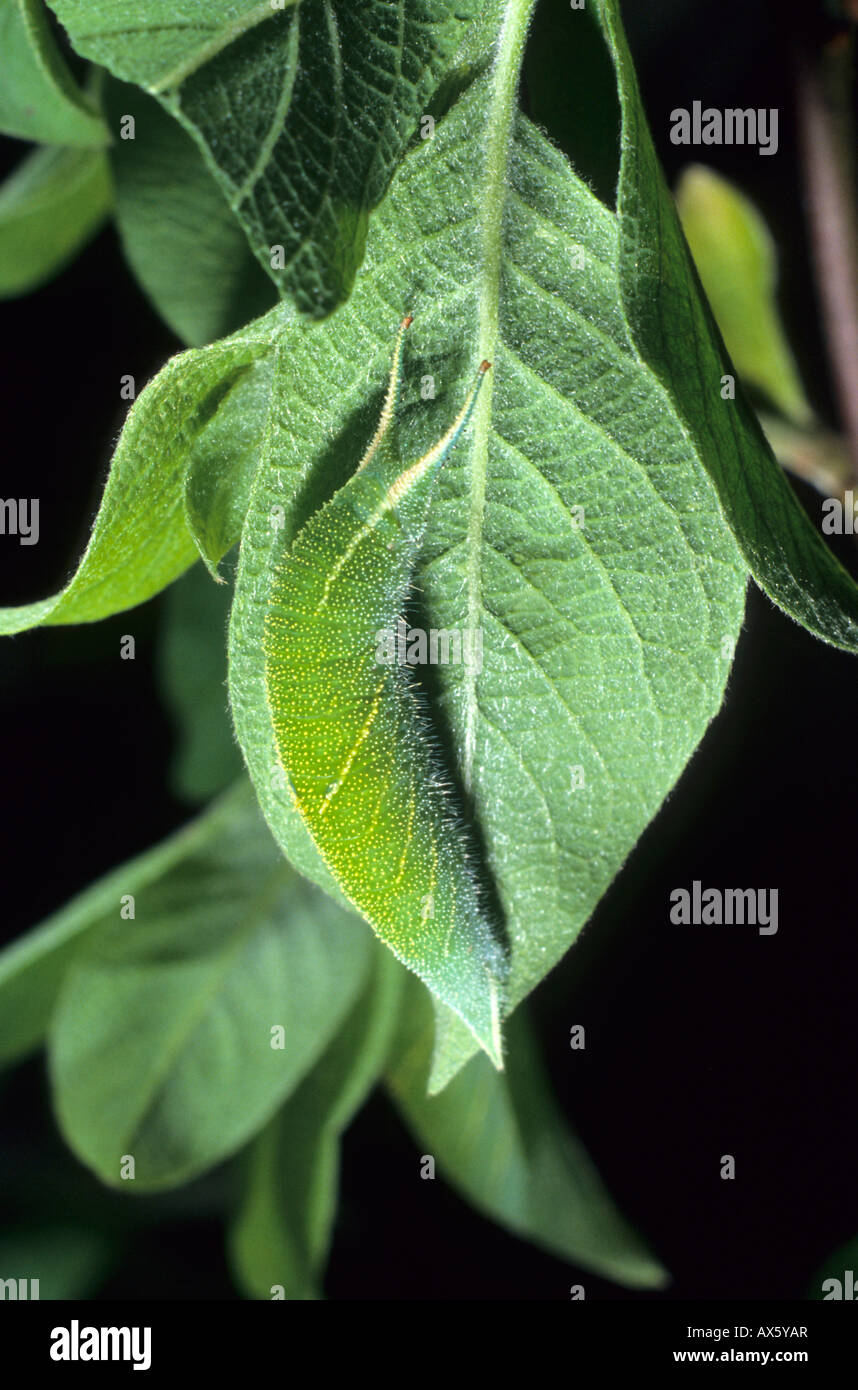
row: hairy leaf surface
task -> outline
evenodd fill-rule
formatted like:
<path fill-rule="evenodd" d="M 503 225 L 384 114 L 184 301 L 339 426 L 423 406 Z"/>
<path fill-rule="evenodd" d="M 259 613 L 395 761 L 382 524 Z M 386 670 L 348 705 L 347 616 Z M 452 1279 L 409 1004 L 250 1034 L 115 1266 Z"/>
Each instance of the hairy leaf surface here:
<path fill-rule="evenodd" d="M 365 262 L 348 305 L 323 326 L 285 325 L 279 337 L 266 439 L 245 523 L 231 624 L 230 687 L 236 726 L 264 811 L 287 854 L 302 871 L 336 892 L 336 886 L 277 775 L 277 753 L 260 661 L 272 574 L 303 523 L 354 472 L 379 416 L 394 327 L 405 310 L 416 314 L 406 347 L 396 444 L 404 461 L 424 452 L 448 424 L 481 356 L 494 362 L 468 435 L 442 469 L 416 571 L 410 621 L 426 629 L 481 629 L 483 670 L 441 665 L 417 669 L 438 739 L 452 769 L 458 803 L 478 839 L 480 872 L 499 903 L 511 953 L 510 1004 L 524 997 L 564 953 L 676 779 L 719 705 L 743 609 L 745 571 L 704 466 L 662 386 L 640 359 L 628 337 L 618 282 L 616 222 L 545 139 L 515 111 L 517 74 L 530 6 L 511 0 L 493 9 L 496 39 L 492 63 L 464 88 L 429 140 L 411 149 L 370 226 Z M 435 1084 L 451 1075 L 473 1046 L 451 1021 L 436 1061 Z"/>
<path fill-rule="evenodd" d="M 0 634 L 12 634 L 44 623 L 63 624 L 97 620 L 145 601 L 181 575 L 201 554 L 211 560 L 206 542 L 197 540 L 186 510 L 185 484 L 192 475 L 196 448 L 206 449 L 205 430 L 217 427 L 217 414 L 241 379 L 270 349 L 270 343 L 263 325 L 204 350 L 187 352 L 172 359 L 133 402 L 112 459 L 109 477 L 87 549 L 70 581 L 60 593 L 39 601 L 0 610 Z M 218 559 L 236 539 L 242 508 L 235 500 L 245 495 L 241 462 L 246 438 L 243 433 L 218 461 L 225 473 L 219 490 Z"/>
<path fill-rule="evenodd" d="M 369 214 L 382 197 L 396 164 L 452 63 L 453 55 L 481 7 L 476 0 L 291 0 L 276 8 L 267 0 L 135 0 L 133 26 L 118 15 L 114 0 L 51 0 L 78 51 L 157 96 L 196 139 L 263 265 L 281 290 L 309 314 L 326 314 L 347 296 L 362 257 Z"/>

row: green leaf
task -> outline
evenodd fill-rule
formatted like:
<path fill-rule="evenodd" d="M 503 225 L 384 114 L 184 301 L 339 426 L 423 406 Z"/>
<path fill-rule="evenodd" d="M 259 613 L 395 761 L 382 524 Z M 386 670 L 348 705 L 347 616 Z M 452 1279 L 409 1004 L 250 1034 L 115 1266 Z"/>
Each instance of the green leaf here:
<path fill-rule="evenodd" d="M 30 604 L 0 610 L 0 634 L 11 634 L 42 624 L 61 624 L 94 621 L 141 603 L 171 583 L 193 563 L 199 552 L 185 513 L 185 477 L 194 464 L 196 447 L 205 450 L 204 432 L 209 427 L 217 428 L 217 416 L 241 378 L 270 348 L 263 320 L 259 326 L 206 349 L 188 351 L 170 360 L 133 403 L 116 448 L 104 494 L 88 547 L 67 587 L 56 595 Z M 239 461 L 243 438 L 224 462 L 226 472 L 233 480 L 236 493 L 228 494 L 227 482 L 221 512 L 237 527 L 240 510 L 231 499 L 244 487 Z M 116 390 L 121 389 L 118 368 Z"/>
<path fill-rule="evenodd" d="M 755 414 L 740 390 L 734 400 L 721 399 L 721 378 L 732 369 L 699 283 L 647 126 L 616 0 L 598 0 L 598 12 L 614 58 L 622 110 L 622 155 L 618 199 L 620 238 L 620 273 L 624 306 L 636 348 L 665 386 L 682 417 L 717 490 L 722 507 L 757 583 L 776 604 L 815 635 L 847 651 L 858 651 L 858 587 L 831 552 L 798 501 L 765 440 Z"/>
<path fill-rule="evenodd" d="M 171 788 L 174 794 L 189 802 L 204 802 L 225 789 L 242 771 L 242 759 L 233 737 L 226 687 L 226 630 L 232 593 L 225 584 L 216 584 L 201 564 L 193 567 L 172 586 L 165 599 L 165 612 L 158 656 L 159 678 L 164 697 L 176 727 L 177 740 L 170 771 Z"/>
<path fill-rule="evenodd" d="M 511 958 L 509 1008 L 524 998 L 564 954 L 679 776 L 719 705 L 743 611 L 745 570 L 704 466 L 664 389 L 629 344 L 620 297 L 615 220 L 546 140 L 514 109 L 518 68 L 530 5 L 510 0 L 485 12 L 485 35 L 494 27 L 496 57 L 460 92 L 429 140 L 411 148 L 371 223 L 364 265 L 348 304 L 323 325 L 282 322 L 275 361 L 272 411 L 243 532 L 230 629 L 230 694 L 237 732 L 267 819 L 288 857 L 304 873 L 336 894 L 337 886 L 277 774 L 277 752 L 260 657 L 274 574 L 300 528 L 354 472 L 379 419 L 397 321 L 406 310 L 416 314 L 407 339 L 395 443 L 403 460 L 419 457 L 451 423 L 482 356 L 493 362 L 469 430 L 441 470 L 414 576 L 412 626 L 483 633 L 482 671 L 454 664 L 415 668 L 440 753 L 449 769 L 451 800 L 477 841 L 476 874 L 502 916 Z"/>
<path fill-rule="evenodd" d="M 0 0 L 0 132 L 36 142 L 69 146 L 100 147 L 108 142 L 107 128 L 89 98 L 77 86 L 53 40 L 42 0 Z"/>
<path fill-rule="evenodd" d="M 205 563 L 213 577 L 218 578 L 218 564 L 239 538 L 247 509 L 252 481 L 262 448 L 264 435 L 275 403 L 273 399 L 273 354 L 259 358 L 237 377 L 212 418 L 195 442 L 188 461 L 185 483 L 185 513 L 188 526 Z M 248 332 L 259 331 L 255 324 Z"/>
<path fill-rule="evenodd" d="M 474 0 L 413 0 L 392 6 L 388 0 L 291 0 L 277 9 L 267 0 L 199 0 L 187 18 L 168 0 L 136 0 L 133 27 L 117 24 L 113 0 L 51 0 L 78 51 L 160 98 L 196 139 L 260 259 L 280 290 L 306 312 L 324 316 L 348 295 L 362 257 L 367 224 L 409 140 L 413 137 L 480 5 Z"/>
<path fill-rule="evenodd" d="M 116 216 L 125 255 L 140 283 L 170 328 L 189 345 L 202 345 L 232 332 L 270 308 L 277 298 L 274 287 L 252 254 L 248 240 L 193 140 L 161 106 L 136 88 L 110 79 L 105 86 L 105 107 L 112 130 L 119 132 L 122 115 L 134 115 L 135 139 L 115 139 L 110 152 L 116 195 Z"/>
<path fill-rule="evenodd" d="M 11 298 L 30 292 L 54 277 L 101 228 L 113 201 L 107 158 L 99 151 L 45 148 L 27 155 L 0 187 L 0 298 Z"/>
<path fill-rule="evenodd" d="M 180 1184 L 236 1151 L 269 1119 L 317 1060 L 362 989 L 369 965 L 371 937 L 357 920 L 327 903 L 290 871 L 264 827 L 244 781 L 205 818 L 206 833 L 183 860 L 136 895 L 134 920 L 121 920 L 119 901 L 99 922 L 63 981 L 50 1032 L 50 1070 L 55 1109 L 64 1137 L 76 1155 L 110 1185 L 122 1185 L 122 1163 L 128 1155 L 134 1158 L 134 1177 L 125 1190 L 146 1191 Z"/>
<path fill-rule="evenodd" d="M 241 1204 L 228 1233 L 228 1245 L 237 1283 L 249 1298 L 318 1299 L 321 1274 L 325 1264 L 336 1209 L 340 1136 L 382 1072 L 397 1017 L 404 974 L 388 952 L 375 948 L 371 981 L 327 1051 L 255 1142 L 247 1155 L 246 1181 Z"/>
<path fill-rule="evenodd" d="M 406 996 L 402 1030 L 391 1055 L 395 1056 L 388 1078 L 393 1096 L 422 1150 L 434 1157 L 441 1172 L 477 1209 L 518 1235 L 563 1258 L 630 1287 L 661 1288 L 668 1280 L 666 1272 L 615 1208 L 583 1146 L 567 1128 L 553 1098 L 522 1009 L 510 1020 L 505 1074 L 495 1073 L 484 1054 L 472 1059 L 440 1096 L 426 1097 L 433 1040 L 432 1013 L 425 990 L 412 982 Z"/>
<path fill-rule="evenodd" d="M 0 1064 L 19 1060 L 41 1044 L 44 1039 L 62 982 L 88 935 L 100 921 L 116 915 L 122 894 L 140 894 L 147 886 L 163 878 L 207 842 L 212 832 L 208 818 L 202 818 L 97 881 L 41 924 L 5 947 L 0 954 Z"/>
<path fill-rule="evenodd" d="M 764 392 L 786 417 L 799 425 L 807 425 L 813 416 L 782 326 L 776 300 L 777 258 L 775 243 L 758 209 L 728 179 L 697 163 L 684 168 L 675 193 L 683 230 L 728 352 L 744 380 Z"/>

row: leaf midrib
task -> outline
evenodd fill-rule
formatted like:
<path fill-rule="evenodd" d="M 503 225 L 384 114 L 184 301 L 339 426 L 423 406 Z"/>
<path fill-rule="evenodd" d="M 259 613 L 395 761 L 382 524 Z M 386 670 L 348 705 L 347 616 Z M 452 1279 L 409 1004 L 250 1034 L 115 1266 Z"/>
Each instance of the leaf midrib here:
<path fill-rule="evenodd" d="M 535 0 L 505 0 L 504 13 L 491 72 L 491 98 L 486 120 L 487 140 L 481 236 L 484 245 L 480 281 L 478 337 L 482 357 L 492 362 L 496 356 L 499 337 L 500 289 L 503 220 L 506 204 L 508 167 L 517 102 L 517 91 L 526 35 Z M 466 625 L 470 631 L 477 628 L 482 605 L 481 586 L 481 554 L 492 408 L 493 384 L 489 374 L 474 414 L 467 544 L 469 555 L 466 565 L 467 578 Z M 464 741 L 462 759 L 462 778 L 465 791 L 471 792 L 477 720 L 476 671 L 470 667 L 466 670 L 464 685 Z"/>

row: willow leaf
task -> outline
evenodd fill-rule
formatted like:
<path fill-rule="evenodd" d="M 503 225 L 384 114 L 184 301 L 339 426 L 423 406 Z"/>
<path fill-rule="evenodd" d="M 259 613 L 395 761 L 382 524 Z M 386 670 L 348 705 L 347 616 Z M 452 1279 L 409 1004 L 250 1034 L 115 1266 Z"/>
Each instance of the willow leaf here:
<path fill-rule="evenodd" d="M 97 923 L 116 915 L 123 894 L 137 895 L 153 882 L 165 877 L 209 839 L 218 817 L 199 818 L 164 841 L 99 879 L 43 922 L 5 947 L 0 954 L 0 1065 L 19 1060 L 42 1044 L 66 973 Z"/>
<path fill-rule="evenodd" d="M 324 1055 L 249 1149 L 241 1203 L 228 1233 L 228 1246 L 237 1281 L 250 1298 L 272 1298 L 280 1292 L 289 1300 L 317 1299 L 331 1235 L 337 1202 L 340 1136 L 382 1072 L 395 1025 L 405 974 L 386 951 L 376 948 L 369 984 Z"/>
<path fill-rule="evenodd" d="M 524 1010 L 510 1022 L 506 1076 L 494 1072 L 483 1055 L 472 1059 L 440 1096 L 426 1096 L 434 1031 L 425 991 L 411 980 L 405 996 L 401 1027 L 391 1054 L 388 1083 L 395 1102 L 423 1151 L 433 1156 L 441 1173 L 477 1208 L 514 1233 L 607 1278 L 632 1287 L 657 1288 L 668 1282 L 666 1272 L 617 1210 L 582 1144 L 568 1128 L 553 1097 Z"/>
<path fill-rule="evenodd" d="M 214 584 L 202 564 L 197 564 L 170 587 L 165 599 L 157 662 L 160 689 L 175 728 L 175 741 L 169 780 L 173 794 L 187 801 L 203 803 L 233 783 L 241 771 L 241 756 L 233 737 L 226 687 L 227 670 L 225 640 L 232 590 L 225 584 Z"/>
<path fill-rule="evenodd" d="M 270 345 L 264 330 L 253 330 L 202 350 L 191 350 L 170 360 L 133 402 L 114 453 L 107 483 L 88 546 L 73 577 L 59 594 L 25 605 L 0 609 L 0 634 L 12 634 L 42 624 L 63 624 L 94 621 L 143 602 L 177 578 L 203 553 L 210 560 L 204 544 L 198 546 L 186 514 L 185 485 L 197 445 L 204 446 L 203 436 L 238 381 L 265 355 Z M 241 468 L 230 469 L 229 501 L 224 510 L 237 524 L 240 511 L 230 500 L 241 491 Z M 236 456 L 226 453 L 225 465 L 236 464 Z"/>
<path fill-rule="evenodd" d="M 187 345 L 202 345 L 229 334 L 272 307 L 277 293 L 252 252 L 246 236 L 190 135 L 155 100 L 131 85 L 108 78 L 104 84 L 104 105 L 113 131 L 120 132 L 122 120 L 131 115 L 136 123 L 134 140 L 115 139 L 109 152 L 116 196 L 116 218 L 126 259 L 161 316 Z"/>
<path fill-rule="evenodd" d="M 63 981 L 50 1025 L 49 1056 L 54 1105 L 62 1132 L 73 1151 L 108 1184 L 122 1184 L 125 1158 L 134 1158 L 133 1190 L 152 1190 L 183 1182 L 235 1151 L 258 1131 L 314 1064 L 363 989 L 371 959 L 372 937 L 357 919 L 326 902 L 285 864 L 263 823 L 245 780 L 202 818 L 184 853 L 134 894 L 133 916 L 120 898 L 97 919 Z"/>
<path fill-rule="evenodd" d="M 481 357 L 493 363 L 469 430 L 442 467 L 415 570 L 408 620 L 422 629 L 483 633 L 482 669 L 454 664 L 416 668 L 459 813 L 477 843 L 477 871 L 504 924 L 510 962 L 509 1007 L 514 1007 L 564 954 L 684 767 L 718 707 L 742 616 L 746 573 L 705 467 L 662 384 L 641 360 L 628 336 L 618 278 L 616 221 L 547 141 L 515 110 L 519 65 L 531 7 L 522 0 L 486 6 L 481 33 L 489 54 L 474 53 L 466 82 L 428 140 L 410 148 L 369 228 L 365 260 L 348 304 L 321 326 L 269 316 L 277 340 L 270 418 L 245 520 L 230 628 L 230 691 L 237 732 L 269 824 L 295 866 L 336 894 L 337 886 L 281 778 L 261 655 L 274 573 L 307 522 L 356 470 L 381 411 L 395 325 L 406 310 L 416 315 L 406 346 L 394 443 L 404 463 L 425 453 L 453 418 Z M 469 1055 L 454 1024 L 436 1061 L 435 1077 L 445 1077 Z"/>
<path fill-rule="evenodd" d="M 635 346 L 665 386 L 691 434 L 715 486 L 729 524 L 758 585 L 784 611 L 818 637 L 845 650 L 858 652 L 858 587 L 827 545 L 801 506 L 772 453 L 754 413 L 740 390 L 734 399 L 721 399 L 721 377 L 732 369 L 698 278 L 653 146 L 623 30 L 617 0 L 598 0 L 597 10 L 613 54 L 622 111 L 622 154 L 618 198 L 620 241 L 619 267 L 623 301 Z"/>
<path fill-rule="evenodd" d="M 777 252 L 775 241 L 758 209 L 736 186 L 715 171 L 699 163 L 685 166 L 676 188 L 676 203 L 685 235 L 727 349 L 743 380 L 762 391 L 795 426 L 806 427 L 812 423 L 814 413 L 807 400 L 779 313 L 776 296 Z"/>
<path fill-rule="evenodd" d="M 158 97 L 195 138 L 261 262 L 279 288 L 309 314 L 326 314 L 347 296 L 362 258 L 367 225 L 409 140 L 414 135 L 480 5 L 474 0 L 302 0 L 273 6 L 269 0 L 202 0 L 178 9 L 172 0 L 135 0 L 133 27 L 117 21 L 114 0 L 51 0 L 78 51 Z"/>

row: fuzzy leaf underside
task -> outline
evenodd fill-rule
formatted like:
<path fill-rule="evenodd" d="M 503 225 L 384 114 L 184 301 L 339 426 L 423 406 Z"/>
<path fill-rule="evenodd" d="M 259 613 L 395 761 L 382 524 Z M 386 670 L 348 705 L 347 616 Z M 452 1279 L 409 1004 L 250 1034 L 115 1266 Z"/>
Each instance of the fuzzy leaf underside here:
<path fill-rule="evenodd" d="M 277 760 L 259 658 L 273 566 L 306 520 L 355 470 L 378 413 L 395 325 L 404 311 L 413 311 L 397 440 L 402 459 L 418 457 L 446 427 L 480 355 L 495 363 L 470 433 L 443 467 L 417 569 L 412 619 L 425 629 L 483 629 L 483 671 L 474 677 L 451 665 L 420 670 L 436 731 L 456 776 L 459 803 L 480 841 L 483 873 L 500 904 L 511 950 L 511 1005 L 524 997 L 564 953 L 677 778 L 719 704 L 743 610 L 745 571 L 701 462 L 662 388 L 629 344 L 618 284 L 616 222 L 542 136 L 513 110 L 514 82 L 496 68 L 477 77 L 460 95 L 428 143 L 410 150 L 370 228 L 365 263 L 347 307 L 321 326 L 287 325 L 279 338 L 265 448 L 253 485 L 243 536 L 230 635 L 230 689 L 236 729 L 268 821 L 290 860 L 329 891 L 337 888 L 276 776 Z M 434 1080 L 447 1079 L 473 1049 L 450 1022 Z M 513 2 L 497 13 L 521 23 L 524 7 Z M 436 399 L 420 396 L 431 377 Z"/>
<path fill-rule="evenodd" d="M 245 234 L 191 136 L 154 99 L 132 85 L 108 78 L 103 82 L 103 102 L 114 139 L 109 153 L 116 197 L 115 213 L 124 253 L 135 276 L 169 327 L 189 346 L 200 346 L 232 333 L 270 308 L 277 300 L 275 288 L 253 254 Z M 134 139 L 121 139 L 122 121 L 131 115 L 136 123 Z"/>
<path fill-rule="evenodd" d="M 217 508 L 196 540 L 193 501 L 186 501 L 186 485 L 194 479 L 197 450 L 205 456 L 208 428 L 222 430 L 221 408 L 229 413 L 231 396 L 271 348 L 265 333 L 256 327 L 204 350 L 192 350 L 171 359 L 133 403 L 114 453 L 106 486 L 87 548 L 68 584 L 59 593 L 29 604 L 0 609 L 0 634 L 9 635 L 44 624 L 64 624 L 95 621 L 143 602 L 175 580 L 202 554 L 211 565 L 237 539 L 243 515 L 241 499 L 246 496 L 247 440 L 243 430 L 225 438 L 217 463 L 218 488 L 210 476 L 204 489 L 218 494 Z M 213 557 L 205 536 L 218 535 Z"/>
<path fill-rule="evenodd" d="M 310 315 L 326 315 L 347 297 L 362 258 L 367 225 L 404 150 L 452 66 L 456 52 L 482 7 L 474 0 L 291 0 L 280 8 L 259 0 L 199 0 L 191 7 L 176 7 L 172 0 L 135 0 L 133 27 L 117 23 L 114 0 L 50 0 L 79 52 L 159 98 L 195 139 L 259 259 L 280 290 Z"/>

